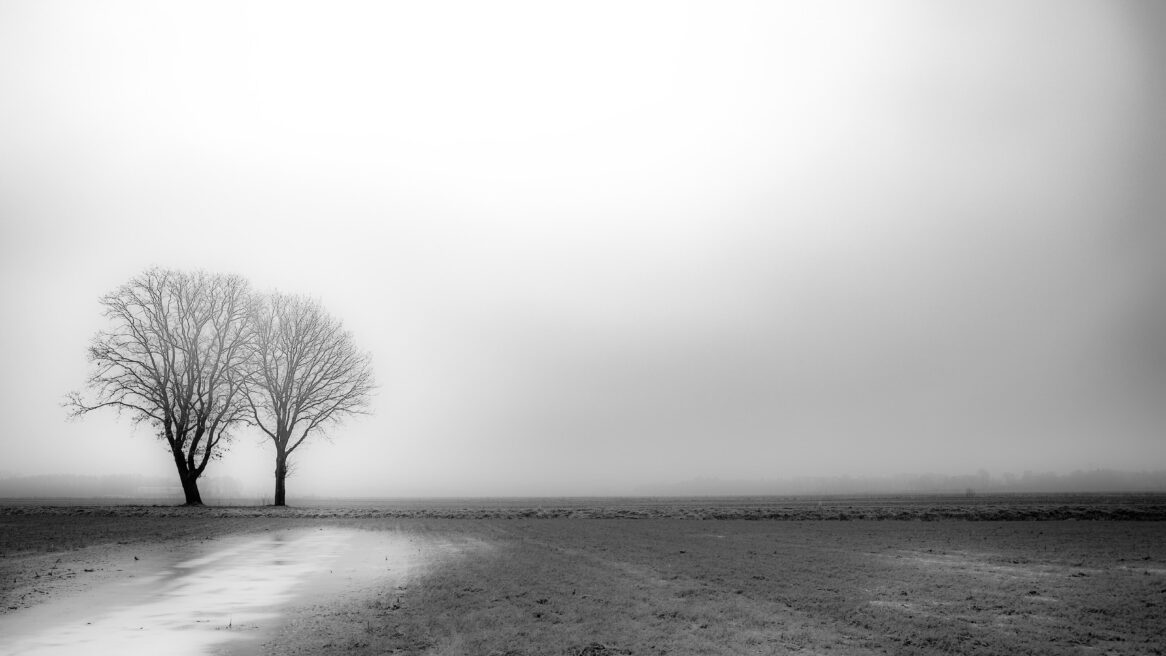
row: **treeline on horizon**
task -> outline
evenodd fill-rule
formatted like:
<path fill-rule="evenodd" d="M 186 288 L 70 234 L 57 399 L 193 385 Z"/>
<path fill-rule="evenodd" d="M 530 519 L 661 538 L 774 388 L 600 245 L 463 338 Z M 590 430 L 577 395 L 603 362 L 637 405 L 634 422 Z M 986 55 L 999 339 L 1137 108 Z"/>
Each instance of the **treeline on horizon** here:
<path fill-rule="evenodd" d="M 1075 471 L 1068 474 L 1025 472 L 1018 475 L 1006 473 L 995 477 L 983 473 L 967 475 L 902 475 L 887 477 L 813 477 L 768 481 L 729 481 L 717 479 L 700 479 L 663 486 L 644 486 L 634 490 L 634 496 L 751 496 L 879 494 L 975 494 L 1166 492 L 1166 471 L 1139 472 L 1097 469 Z M 17 475 L 0 473 L 0 498 L 64 498 L 181 499 L 182 491 L 171 478 L 136 474 L 93 475 L 48 474 L 36 475 Z M 233 477 L 208 477 L 202 483 L 208 497 L 219 500 L 237 500 L 256 496 Z"/>
<path fill-rule="evenodd" d="M 666 485 L 640 486 L 635 491 L 636 495 L 653 496 L 743 496 L 881 494 L 959 494 L 1022 493 L 1166 492 L 1166 471 L 1130 471 L 1103 469 L 1092 469 L 1066 473 L 1025 471 L 1019 474 L 1007 472 L 994 476 L 982 470 L 974 474 L 956 475 L 932 474 L 901 474 L 890 476 L 841 476 L 799 477 L 758 481 L 727 480 L 714 478 L 702 478 Z"/>
<path fill-rule="evenodd" d="M 0 498 L 128 498 L 151 499 L 183 499 L 182 487 L 176 484 L 173 477 L 153 476 L 137 474 L 83 475 L 59 474 L 28 475 L 20 476 L 0 474 Z M 204 477 L 200 484 L 202 489 L 210 498 L 238 498 L 244 495 L 239 481 L 231 477 L 212 477 Z"/>

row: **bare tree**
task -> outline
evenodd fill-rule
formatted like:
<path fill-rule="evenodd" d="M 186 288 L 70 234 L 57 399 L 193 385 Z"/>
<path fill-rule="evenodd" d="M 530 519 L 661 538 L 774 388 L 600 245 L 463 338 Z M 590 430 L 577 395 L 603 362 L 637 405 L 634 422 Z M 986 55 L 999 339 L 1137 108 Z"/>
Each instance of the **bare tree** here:
<path fill-rule="evenodd" d="M 183 272 L 156 268 L 150 269 L 100 300 L 114 328 L 96 334 L 87 353 L 95 369 L 86 383 L 96 397 L 91 404 L 78 391 L 70 394 L 65 406 L 77 417 L 102 407 L 130 413 L 135 422 L 146 422 L 155 428 L 172 453 L 188 506 L 202 504 L 197 482 L 210 461 L 220 456 L 232 427 L 250 417 L 244 386 L 252 332 L 249 320 L 250 287 L 242 277 Z"/>
<path fill-rule="evenodd" d="M 255 335 L 247 393 L 254 423 L 272 439 L 276 449 L 274 505 L 283 506 L 286 502 L 286 479 L 290 472 L 290 457 L 309 437 L 350 415 L 365 413 L 373 387 L 371 357 L 357 349 L 350 334 L 315 301 L 296 296 L 274 293 L 254 303 L 252 318 Z"/>

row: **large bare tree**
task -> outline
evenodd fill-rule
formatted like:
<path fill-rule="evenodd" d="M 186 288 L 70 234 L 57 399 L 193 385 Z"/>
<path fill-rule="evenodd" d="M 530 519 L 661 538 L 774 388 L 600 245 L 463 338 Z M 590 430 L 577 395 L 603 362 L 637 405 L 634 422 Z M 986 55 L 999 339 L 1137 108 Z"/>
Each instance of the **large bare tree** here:
<path fill-rule="evenodd" d="M 252 318 L 255 334 L 247 395 L 251 406 L 253 422 L 273 441 L 276 450 L 274 506 L 286 505 L 286 479 L 290 472 L 290 457 L 309 437 L 350 415 L 366 413 L 373 386 L 371 358 L 355 346 L 351 334 L 316 301 L 297 296 L 274 293 L 254 302 Z"/>
<path fill-rule="evenodd" d="M 87 383 L 95 398 L 92 402 L 76 391 L 69 395 L 66 405 L 75 417 L 102 408 L 114 408 L 154 427 L 171 451 L 188 506 L 202 504 L 197 482 L 211 460 L 220 456 L 232 427 L 251 418 L 243 384 L 253 331 L 249 319 L 251 296 L 248 283 L 240 277 L 153 268 L 136 277 L 101 299 L 104 313 L 114 326 L 95 335 L 88 352 L 94 370 Z"/>

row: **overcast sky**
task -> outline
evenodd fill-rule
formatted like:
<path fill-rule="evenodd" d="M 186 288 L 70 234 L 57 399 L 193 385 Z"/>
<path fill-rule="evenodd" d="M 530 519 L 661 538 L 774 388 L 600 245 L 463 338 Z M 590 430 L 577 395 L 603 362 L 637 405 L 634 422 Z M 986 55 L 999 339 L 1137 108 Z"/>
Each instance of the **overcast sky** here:
<path fill-rule="evenodd" d="M 1036 0 L 879 2 L 318 2 L 7 2 L 0 6 L 0 469 L 9 474 L 175 472 L 161 441 L 110 412 L 67 422 L 61 397 L 84 384 L 88 339 L 105 325 L 97 299 L 151 265 L 244 274 L 254 285 L 318 297 L 372 354 L 379 387 L 372 416 L 348 422 L 301 453 L 289 492 L 344 495 L 629 493 L 639 486 L 704 477 L 757 480 L 800 476 L 1166 468 L 1166 57 L 1166 13 L 1154 2 Z M 242 430 L 227 458 L 206 470 L 264 491 L 270 486 L 274 451 L 255 430 Z"/>

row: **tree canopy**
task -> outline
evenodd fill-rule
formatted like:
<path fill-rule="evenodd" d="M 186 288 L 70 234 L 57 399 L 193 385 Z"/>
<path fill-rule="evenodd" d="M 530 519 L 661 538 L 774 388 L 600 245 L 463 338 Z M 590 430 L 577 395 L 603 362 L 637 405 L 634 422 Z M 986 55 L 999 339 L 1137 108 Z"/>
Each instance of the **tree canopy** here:
<path fill-rule="evenodd" d="M 249 285 L 242 277 L 152 268 L 100 299 L 112 327 L 95 335 L 87 353 L 94 368 L 87 382 L 95 398 L 91 401 L 74 391 L 66 403 L 75 417 L 105 407 L 129 413 L 135 422 L 148 423 L 166 443 L 173 457 L 188 504 L 201 504 L 197 481 L 211 460 L 221 455 L 231 429 L 248 418 L 245 388 L 245 365 L 252 352 L 253 329 L 248 312 L 252 299 Z"/>
<path fill-rule="evenodd" d="M 276 448 L 275 505 L 285 505 L 285 480 L 290 470 L 289 456 L 312 435 L 322 432 L 329 425 L 347 416 L 366 412 L 373 384 L 370 356 L 356 348 L 350 333 L 316 301 L 297 296 L 273 293 L 256 300 L 252 307 L 254 335 L 247 390 L 253 421 L 273 442 Z"/>

